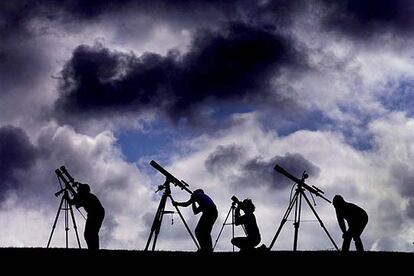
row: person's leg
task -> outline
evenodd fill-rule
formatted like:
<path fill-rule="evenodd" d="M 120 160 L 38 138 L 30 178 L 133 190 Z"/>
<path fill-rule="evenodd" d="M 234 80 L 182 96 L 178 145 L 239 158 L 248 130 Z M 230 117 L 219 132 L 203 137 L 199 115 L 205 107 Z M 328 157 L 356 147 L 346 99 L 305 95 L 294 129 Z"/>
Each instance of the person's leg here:
<path fill-rule="evenodd" d="M 213 225 L 217 218 L 217 213 L 203 213 L 203 214 L 200 219 L 195 230 L 196 237 L 199 243 L 201 252 L 202 251 L 210 252 L 213 250 L 211 234 L 212 229 Z"/>
<path fill-rule="evenodd" d="M 84 232 L 84 237 L 87 244 L 88 249 L 92 249 L 93 247 L 93 240 L 92 235 L 93 229 L 92 231 L 93 223 L 91 223 L 91 219 L 88 217 L 86 221 Z"/>
<path fill-rule="evenodd" d="M 213 247 L 211 233 L 213 226 L 218 216 L 218 213 L 216 212 L 211 212 L 213 213 L 209 213 L 206 218 L 205 229 L 205 248 L 212 252 L 213 251 Z"/>
<path fill-rule="evenodd" d="M 236 237 L 231 240 L 231 242 L 232 244 L 237 247 L 241 249 L 239 250 L 243 250 L 247 248 L 248 248 L 248 242 L 246 237 Z"/>
<path fill-rule="evenodd" d="M 95 217 L 88 217 L 87 221 L 86 222 L 84 235 L 88 246 L 88 249 L 95 250 L 99 250 L 99 230 L 101 226 L 103 221 L 103 217 L 99 216 Z"/>
<path fill-rule="evenodd" d="M 353 237 L 355 244 L 356 250 L 360 252 L 364 251 L 364 249 L 362 241 L 360 237 L 361 236 L 357 236 L 355 237 L 354 235 L 354 239 Z"/>
<path fill-rule="evenodd" d="M 361 223 L 357 225 L 353 225 L 349 228 L 349 232 L 355 243 L 355 246 L 356 250 L 361 252 L 365 250 L 364 249 L 362 241 L 360 237 L 367 223 L 367 221 L 361 221 Z"/>
<path fill-rule="evenodd" d="M 195 229 L 195 235 L 200 247 L 199 251 L 205 251 L 207 248 L 208 244 L 206 244 L 205 231 L 205 218 L 203 218 L 203 215 L 202 215 Z"/>
<path fill-rule="evenodd" d="M 349 250 L 352 237 L 349 235 L 345 235 L 344 239 L 343 237 L 342 252 L 348 252 Z"/>
<path fill-rule="evenodd" d="M 100 249 L 99 234 L 100 229 L 102 225 L 104 218 L 104 212 L 103 214 L 97 217 L 96 229 L 94 230 L 96 231 L 95 234 L 95 247 L 98 251 Z"/>

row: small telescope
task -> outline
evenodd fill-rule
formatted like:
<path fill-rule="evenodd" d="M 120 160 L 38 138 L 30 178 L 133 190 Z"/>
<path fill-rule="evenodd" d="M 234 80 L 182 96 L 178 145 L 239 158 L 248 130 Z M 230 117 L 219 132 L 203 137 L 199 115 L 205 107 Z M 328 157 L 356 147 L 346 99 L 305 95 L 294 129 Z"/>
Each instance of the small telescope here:
<path fill-rule="evenodd" d="M 78 182 L 75 182 L 74 179 L 69 173 L 65 167 L 66 166 L 61 166 L 60 168 L 55 170 L 55 172 L 59 179 L 60 179 L 64 182 L 65 186 L 64 188 L 63 188 L 59 191 L 55 193 L 56 198 L 57 197 L 62 193 L 67 190 L 73 195 L 71 196 L 77 195 L 77 193 L 74 189 L 73 187 L 78 187 Z"/>
<path fill-rule="evenodd" d="M 180 180 L 175 177 L 155 161 L 151 159 L 150 164 L 150 165 L 154 167 L 156 169 L 166 177 L 166 182 L 174 184 L 174 185 L 179 187 L 183 190 L 187 191 L 188 193 L 192 194 L 192 191 L 188 188 L 189 186 L 189 184 L 182 180 Z M 160 190 L 161 190 L 159 186 L 158 188 Z"/>
<path fill-rule="evenodd" d="M 234 202 L 232 203 L 236 203 L 239 204 L 240 202 L 240 201 L 234 194 L 231 198 L 231 200 Z"/>
<path fill-rule="evenodd" d="M 232 206 L 234 207 L 238 206 L 239 206 L 239 208 L 242 203 L 234 194 L 231 198 L 232 202 Z"/>
<path fill-rule="evenodd" d="M 314 186 L 310 186 L 305 183 L 304 180 L 308 178 L 308 173 L 307 175 L 306 171 L 302 174 L 302 178 L 300 179 L 294 176 L 285 170 L 285 169 L 278 165 L 276 165 L 274 169 L 278 172 L 284 175 L 288 178 L 297 183 L 300 188 L 304 188 L 310 192 L 311 193 L 322 198 L 328 202 L 330 203 L 332 202 L 321 194 L 325 193 L 320 189 Z"/>

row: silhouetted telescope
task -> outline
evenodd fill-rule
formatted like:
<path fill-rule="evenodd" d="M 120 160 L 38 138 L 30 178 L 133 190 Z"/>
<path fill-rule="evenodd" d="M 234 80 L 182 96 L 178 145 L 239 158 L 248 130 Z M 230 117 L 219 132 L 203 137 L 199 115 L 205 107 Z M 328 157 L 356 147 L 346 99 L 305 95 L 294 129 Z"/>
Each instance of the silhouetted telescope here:
<path fill-rule="evenodd" d="M 60 179 L 64 182 L 65 186 L 64 188 L 63 188 L 59 191 L 55 193 L 56 198 L 57 197 L 62 193 L 67 190 L 72 194 L 72 196 L 76 195 L 77 193 L 74 189 L 73 187 L 77 187 L 78 186 L 78 182 L 75 182 L 74 178 L 71 176 L 65 167 L 66 166 L 61 166 L 60 168 L 55 170 L 55 172 L 59 179 Z"/>
<path fill-rule="evenodd" d="M 306 171 L 304 172 L 301 179 L 298 178 L 294 176 L 285 170 L 285 169 L 278 165 L 277 164 L 274 168 L 276 171 L 282 174 L 293 181 L 297 183 L 300 188 L 304 188 L 310 192 L 311 193 L 322 198 L 328 202 L 330 203 L 332 202 L 321 194 L 325 193 L 320 189 L 314 186 L 311 187 L 304 182 L 305 179 L 308 178 L 308 173 L 307 175 Z"/>
<path fill-rule="evenodd" d="M 150 160 L 150 165 L 154 167 L 156 169 L 161 173 L 166 176 L 166 183 L 171 183 L 179 187 L 183 190 L 187 191 L 188 193 L 192 194 L 192 191 L 187 187 L 189 186 L 184 180 L 180 180 L 175 177 L 156 162 L 154 160 Z M 160 187 L 160 185 L 158 188 L 160 191 L 163 186 Z"/>

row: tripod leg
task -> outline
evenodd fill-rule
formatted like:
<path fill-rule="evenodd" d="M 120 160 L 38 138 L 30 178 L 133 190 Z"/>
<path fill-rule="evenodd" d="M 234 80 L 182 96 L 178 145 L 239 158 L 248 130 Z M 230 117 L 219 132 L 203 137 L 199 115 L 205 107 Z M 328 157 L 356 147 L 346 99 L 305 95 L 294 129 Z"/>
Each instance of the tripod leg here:
<path fill-rule="evenodd" d="M 198 250 L 200 249 L 200 247 L 197 241 L 191 231 L 187 224 L 178 207 L 174 205 L 175 208 L 180 217 L 184 224 L 187 230 L 194 242 Z M 169 195 L 170 200 L 173 202 L 173 199 L 171 195 Z"/>
<path fill-rule="evenodd" d="M 231 213 L 233 208 L 231 207 L 229 210 L 225 219 L 218 235 L 214 245 L 213 250 L 214 250 L 220 237 L 224 227 L 226 224 L 228 218 L 230 214 Z M 234 236 L 234 225 L 233 227 L 233 238 Z"/>
<path fill-rule="evenodd" d="M 76 223 L 73 211 L 73 208 L 71 204 L 67 204 L 69 205 L 69 208 L 71 216 L 74 229 L 74 230 L 76 234 L 77 241 L 79 248 L 80 249 L 81 249 L 81 245 L 78 232 Z"/>
<path fill-rule="evenodd" d="M 153 236 L 155 232 L 155 234 L 153 242 L 152 251 L 154 251 L 156 242 L 160 228 L 165 207 L 167 196 L 166 192 L 164 190 L 164 193 L 161 198 L 159 205 L 152 224 L 150 234 L 147 241 L 144 251 L 147 251 L 152 239 Z"/>
<path fill-rule="evenodd" d="M 64 208 L 65 212 L 64 216 L 65 228 L 65 240 L 66 248 L 68 248 L 69 232 L 68 234 L 69 229 L 68 218 L 68 211 L 69 205 L 67 200 L 65 198 L 64 204 Z"/>
<path fill-rule="evenodd" d="M 298 196 L 298 192 L 296 192 L 291 200 L 287 209 L 285 213 L 278 229 L 268 248 L 268 250 L 271 250 L 283 226 L 287 220 L 288 217 L 296 201 Z"/>
<path fill-rule="evenodd" d="M 54 222 L 52 228 L 49 238 L 47 245 L 47 248 L 49 248 L 54 231 L 55 230 L 59 215 L 63 204 L 64 199 L 62 196 L 59 206 Z"/>
<path fill-rule="evenodd" d="M 338 252 L 339 250 L 339 249 L 335 242 L 327 230 L 319 216 L 309 200 L 306 195 L 306 194 L 303 193 L 303 195 L 306 201 L 310 207 L 315 216 L 318 220 L 321 226 L 324 230 L 330 240 Z"/>
<path fill-rule="evenodd" d="M 295 215 L 294 226 L 295 230 L 294 233 L 294 237 L 293 250 L 296 251 L 297 249 L 297 243 L 299 231 L 300 222 L 301 212 L 302 194 L 302 190 L 300 190 L 299 193 L 298 197 L 296 201 L 295 208 Z M 298 189 L 300 189 L 299 187 Z"/>
<path fill-rule="evenodd" d="M 231 208 L 232 220 L 232 237 L 234 240 L 235 234 L 235 208 Z M 232 250 L 234 253 L 235 249 L 235 247 L 233 243 L 232 245 Z"/>

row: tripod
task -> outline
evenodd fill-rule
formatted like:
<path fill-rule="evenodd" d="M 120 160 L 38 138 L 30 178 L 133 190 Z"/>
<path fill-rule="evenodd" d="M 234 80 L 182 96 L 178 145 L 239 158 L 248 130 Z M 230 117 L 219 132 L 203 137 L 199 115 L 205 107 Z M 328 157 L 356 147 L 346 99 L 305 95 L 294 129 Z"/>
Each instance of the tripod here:
<path fill-rule="evenodd" d="M 287 220 L 292 209 L 295 205 L 294 232 L 294 237 L 293 250 L 296 251 L 297 249 L 297 244 L 298 234 L 300 223 L 301 210 L 302 202 L 302 197 L 303 197 L 311 209 L 313 213 L 319 222 L 321 226 L 336 249 L 336 250 L 340 250 L 339 249 L 335 242 L 327 230 L 319 216 L 309 200 L 305 193 L 305 188 L 302 186 L 307 185 L 303 181 L 306 177 L 305 172 L 302 179 L 297 185 L 294 196 L 292 198 L 285 213 L 278 229 L 272 241 L 268 248 L 270 251 L 273 246 L 276 240 L 280 233 L 283 226 Z"/>
<path fill-rule="evenodd" d="M 68 236 L 69 226 L 69 210 L 71 215 L 72 223 L 76 234 L 77 242 L 80 249 L 82 247 L 81 246 L 76 223 L 74 215 L 72 205 L 68 203 L 69 196 L 68 191 L 69 190 L 65 189 L 63 191 L 63 195 L 60 202 L 56 217 L 55 218 L 49 238 L 47 245 L 48 249 L 52 238 L 60 213 L 61 210 L 64 210 L 64 218 L 65 234 L 66 248 L 68 248 L 69 234 Z"/>
<path fill-rule="evenodd" d="M 171 195 L 170 182 L 168 177 L 164 184 L 159 186 L 157 191 L 164 190 L 163 194 L 162 196 L 156 213 L 152 224 L 151 231 L 146 244 L 145 251 L 147 251 L 151 242 L 153 235 L 154 237 L 151 250 L 154 251 L 159 233 L 164 213 L 165 214 L 171 213 L 171 211 L 165 211 L 166 200 L 167 201 L 168 197 L 173 203 L 174 201 Z M 187 224 L 178 207 L 174 205 L 175 208 L 180 217 L 184 224 L 187 230 L 194 242 L 198 250 L 200 248 L 197 242 Z"/>
<path fill-rule="evenodd" d="M 235 211 L 236 207 L 234 201 L 231 206 L 223 223 L 216 240 L 214 245 L 213 250 L 214 250 L 216 246 L 224 228 L 224 226 L 229 225 L 233 226 L 232 227 L 232 238 L 236 237 L 235 236 Z M 231 223 L 226 223 L 231 213 L 231 219 L 232 217 Z M 234 252 L 234 244 L 232 247 L 232 251 Z M 244 226 L 243 228 L 244 232 L 246 233 Z"/>
<path fill-rule="evenodd" d="M 235 226 L 234 220 L 235 216 L 235 208 L 234 204 L 232 204 L 223 223 L 216 240 L 214 245 L 213 250 L 214 250 L 220 237 L 225 225 L 231 225 L 232 227 L 232 238 L 234 238 L 235 229 L 234 225 Z M 231 223 L 227 223 L 228 217 L 229 219 L 230 214 L 231 214 L 232 219 Z M 232 249 L 234 253 L 234 244 L 232 248 Z"/>

